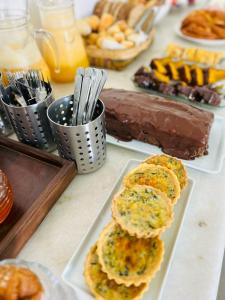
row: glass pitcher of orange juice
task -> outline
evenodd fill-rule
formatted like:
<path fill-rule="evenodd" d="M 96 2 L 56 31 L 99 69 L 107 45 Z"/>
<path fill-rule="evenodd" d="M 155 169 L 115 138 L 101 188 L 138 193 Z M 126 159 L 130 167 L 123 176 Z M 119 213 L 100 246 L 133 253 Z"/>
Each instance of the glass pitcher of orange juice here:
<path fill-rule="evenodd" d="M 6 80 L 6 71 L 14 72 L 21 71 L 29 69 L 39 69 L 43 74 L 45 79 L 50 79 L 50 72 L 48 67 L 42 56 L 40 51 L 35 40 L 40 38 L 46 40 L 49 48 L 54 53 L 54 57 L 55 65 L 57 65 L 57 52 L 55 43 L 53 38 L 50 33 L 46 32 L 42 30 L 33 31 L 29 22 L 28 17 L 25 11 L 21 10 L 0 10 L 0 71 L 3 75 L 3 80 Z"/>
<path fill-rule="evenodd" d="M 82 38 L 76 26 L 75 20 L 74 7 L 73 1 L 69 0 L 38 0 L 37 4 L 39 8 L 40 14 L 41 23 L 44 30 L 46 30 L 52 34 L 56 42 L 59 53 L 59 69 L 57 73 L 56 71 L 54 57 L 50 51 L 48 51 L 46 44 L 43 44 L 43 54 L 46 61 L 50 69 L 52 79 L 57 82 L 68 82 L 73 81 L 76 71 L 78 67 L 87 67 L 89 64 Z"/>

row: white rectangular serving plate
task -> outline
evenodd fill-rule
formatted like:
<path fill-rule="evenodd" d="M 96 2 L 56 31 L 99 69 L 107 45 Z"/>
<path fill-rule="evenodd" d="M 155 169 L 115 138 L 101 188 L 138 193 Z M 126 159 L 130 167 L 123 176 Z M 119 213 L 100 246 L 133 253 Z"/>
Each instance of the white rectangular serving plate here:
<path fill-rule="evenodd" d="M 62 275 L 64 281 L 72 287 L 75 291 L 77 298 L 76 300 L 92 300 L 94 299 L 86 285 L 85 280 L 83 275 L 85 258 L 91 246 L 95 244 L 98 239 L 100 233 L 103 229 L 111 220 L 111 202 L 114 195 L 121 189 L 123 177 L 132 169 L 139 165 L 141 161 L 134 160 L 130 160 L 122 172 L 119 178 L 95 220 L 67 265 Z M 162 295 L 164 286 L 174 254 L 176 245 L 181 229 L 186 211 L 191 198 L 194 186 L 194 181 L 189 178 L 188 183 L 175 207 L 175 217 L 172 226 L 161 236 L 165 244 L 165 253 L 163 262 L 160 270 L 151 283 L 148 291 L 143 296 L 142 300 L 159 300 Z"/>
<path fill-rule="evenodd" d="M 203 156 L 195 159 L 196 160 L 182 160 L 185 165 L 194 169 L 200 170 L 200 171 L 212 174 L 216 174 L 220 172 L 222 168 L 225 155 L 225 118 L 220 117 L 216 115 L 211 129 L 209 140 L 209 144 L 208 155 Z M 127 142 L 121 141 L 107 134 L 107 142 L 114 145 L 131 150 L 143 153 L 147 155 L 154 154 L 159 154 L 163 152 L 159 147 L 149 144 L 135 140 Z"/>

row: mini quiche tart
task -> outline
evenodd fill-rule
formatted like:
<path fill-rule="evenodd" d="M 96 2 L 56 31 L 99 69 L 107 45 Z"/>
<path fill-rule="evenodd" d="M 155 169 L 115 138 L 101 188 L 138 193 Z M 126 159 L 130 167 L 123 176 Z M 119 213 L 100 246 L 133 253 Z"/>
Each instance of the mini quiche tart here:
<path fill-rule="evenodd" d="M 109 279 L 116 281 L 116 283 L 128 286 L 134 285 L 138 286 L 143 283 L 149 283 L 159 269 L 164 255 L 164 244 L 158 237 L 146 239 L 139 239 L 133 236 L 131 236 L 125 231 L 118 224 L 113 221 L 104 229 L 97 244 L 97 252 L 100 264 L 102 267 L 103 272 L 107 273 Z"/>
<path fill-rule="evenodd" d="M 148 285 L 144 283 L 137 287 L 133 285 L 127 288 L 124 284 L 119 285 L 113 280 L 109 280 L 106 273 L 102 272 L 97 253 L 96 254 L 97 247 L 95 244 L 91 249 L 87 256 L 85 266 L 85 270 L 84 275 L 86 279 L 87 284 L 93 294 L 97 300 L 136 300 L 141 298 L 146 289 L 147 289 Z"/>
<path fill-rule="evenodd" d="M 165 194 L 158 190 L 150 186 L 141 185 L 137 185 L 130 188 L 126 188 L 121 192 L 114 197 L 112 204 L 112 211 L 113 217 L 118 224 L 131 235 L 135 235 L 139 238 L 146 238 L 155 237 L 161 234 L 172 223 L 173 217 L 173 207 L 169 198 Z"/>
<path fill-rule="evenodd" d="M 171 200 L 173 205 L 176 203 L 180 195 L 180 185 L 178 180 L 176 176 L 173 171 L 169 170 L 168 168 L 157 165 L 143 163 L 136 168 L 131 171 L 124 179 L 124 183 L 125 187 L 131 187 L 135 185 L 148 185 L 160 190 L 166 194 Z"/>
<path fill-rule="evenodd" d="M 163 154 L 161 155 L 157 155 L 150 157 L 144 161 L 146 162 L 144 163 L 159 165 L 163 166 L 173 171 L 177 177 L 179 181 L 181 189 L 182 189 L 187 185 L 188 179 L 186 170 L 181 160 L 180 160 L 176 158 Z"/>

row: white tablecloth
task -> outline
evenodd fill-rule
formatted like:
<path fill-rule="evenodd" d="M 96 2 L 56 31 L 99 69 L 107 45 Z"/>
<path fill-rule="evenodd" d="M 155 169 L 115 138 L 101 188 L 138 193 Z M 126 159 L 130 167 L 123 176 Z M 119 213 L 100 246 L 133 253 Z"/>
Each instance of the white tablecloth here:
<path fill-rule="evenodd" d="M 218 285 L 225 243 L 225 166 L 219 175 L 209 175 L 192 170 L 188 173 L 197 182 L 185 220 L 181 235 L 179 239 L 171 269 L 165 287 L 163 300 L 212 300 L 216 299 Z M 29 260 L 36 260 L 46 265 L 60 275 L 62 271 L 101 207 L 123 167 L 129 159 L 141 159 L 145 157 L 141 154 L 108 145 L 108 152 L 106 164 L 98 171 L 90 175 L 77 176 L 58 201 L 21 252 L 19 257 Z M 135 89 L 130 78 L 140 65 L 150 62 L 151 57 L 160 56 L 169 42 L 176 41 L 188 46 L 191 44 L 178 39 L 175 35 L 173 30 L 182 15 L 175 13 L 164 19 L 158 29 L 155 44 L 123 72 L 109 72 L 108 87 Z M 73 89 L 72 85 L 55 85 L 55 93 L 57 97 L 71 93 Z M 225 108 L 223 109 L 213 109 L 215 113 L 225 116 Z"/>

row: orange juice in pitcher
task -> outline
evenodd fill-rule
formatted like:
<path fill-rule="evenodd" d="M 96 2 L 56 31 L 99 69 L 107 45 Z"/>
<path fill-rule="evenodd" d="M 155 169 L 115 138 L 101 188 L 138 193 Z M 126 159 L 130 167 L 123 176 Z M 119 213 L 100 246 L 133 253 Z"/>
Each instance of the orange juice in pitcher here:
<path fill-rule="evenodd" d="M 55 62 L 53 53 L 46 43 L 42 45 L 43 54 L 46 61 L 50 69 L 52 79 L 57 82 L 68 82 L 73 81 L 78 67 L 87 67 L 89 64 L 82 38 L 76 26 L 75 21 L 73 2 L 69 0 L 39 0 L 38 4 L 40 12 L 41 22 L 43 29 L 51 33 L 56 43 L 56 47 L 58 52 L 59 64 L 58 70 L 56 70 Z"/>

